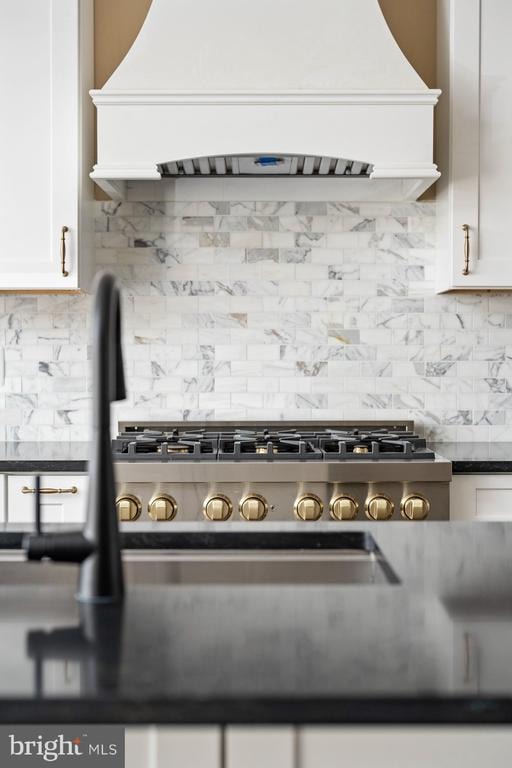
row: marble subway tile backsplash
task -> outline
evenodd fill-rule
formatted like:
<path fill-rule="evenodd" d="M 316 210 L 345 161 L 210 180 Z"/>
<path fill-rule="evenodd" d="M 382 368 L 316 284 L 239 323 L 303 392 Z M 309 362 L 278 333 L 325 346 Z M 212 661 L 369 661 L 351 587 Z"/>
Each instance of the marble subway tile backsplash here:
<path fill-rule="evenodd" d="M 123 289 L 125 359 L 130 399 L 116 406 L 116 416 L 129 419 L 414 419 L 422 433 L 437 440 L 512 441 L 512 293 L 434 295 L 435 205 L 430 203 L 396 205 L 323 202 L 148 202 L 96 203 L 96 260 L 98 268 L 107 266 L 119 276 Z M 0 295 L 0 343 L 5 347 L 6 379 L 0 390 L 0 439 L 47 440 L 80 440 L 88 437 L 90 400 L 89 296 Z"/>

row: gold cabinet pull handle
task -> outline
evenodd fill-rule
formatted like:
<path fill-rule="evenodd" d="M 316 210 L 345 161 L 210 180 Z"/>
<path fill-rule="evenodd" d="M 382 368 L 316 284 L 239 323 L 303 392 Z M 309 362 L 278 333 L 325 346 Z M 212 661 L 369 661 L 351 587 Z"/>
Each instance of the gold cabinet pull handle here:
<path fill-rule="evenodd" d="M 75 485 L 70 488 L 40 488 L 40 494 L 74 494 L 78 493 L 78 489 Z M 21 490 L 21 494 L 33 494 L 37 491 L 35 488 L 31 488 L 24 486 Z"/>
<path fill-rule="evenodd" d="M 66 269 L 66 240 L 65 238 L 66 234 L 69 230 L 68 226 L 63 226 L 61 230 L 61 249 L 60 253 L 61 257 L 61 273 L 63 277 L 68 277 L 69 273 Z"/>
<path fill-rule="evenodd" d="M 468 224 L 463 224 L 462 229 L 464 233 L 464 262 L 462 272 L 462 276 L 467 276 L 470 272 L 470 242 L 469 231 L 470 229 Z"/>
<path fill-rule="evenodd" d="M 463 680 L 464 684 L 469 684 L 471 677 L 470 675 L 471 667 L 470 638 L 469 633 L 465 632 L 463 637 L 464 639 L 464 675 Z"/>

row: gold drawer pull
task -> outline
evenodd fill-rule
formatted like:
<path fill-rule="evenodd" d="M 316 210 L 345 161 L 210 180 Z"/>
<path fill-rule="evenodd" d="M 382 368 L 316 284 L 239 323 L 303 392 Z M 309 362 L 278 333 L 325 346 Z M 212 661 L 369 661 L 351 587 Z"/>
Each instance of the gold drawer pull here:
<path fill-rule="evenodd" d="M 470 242 L 469 231 L 470 229 L 468 224 L 462 225 L 462 229 L 464 233 L 464 262 L 462 272 L 463 275 L 466 276 L 470 273 Z"/>
<path fill-rule="evenodd" d="M 78 493 L 78 489 L 75 485 L 70 488 L 40 488 L 40 494 L 74 494 Z M 24 486 L 21 490 L 21 494 L 33 494 L 37 491 L 35 488 L 31 488 Z"/>
<path fill-rule="evenodd" d="M 61 273 L 63 277 L 68 277 L 69 273 L 66 269 L 66 240 L 65 238 L 66 234 L 69 230 L 68 226 L 63 226 L 61 230 Z"/>

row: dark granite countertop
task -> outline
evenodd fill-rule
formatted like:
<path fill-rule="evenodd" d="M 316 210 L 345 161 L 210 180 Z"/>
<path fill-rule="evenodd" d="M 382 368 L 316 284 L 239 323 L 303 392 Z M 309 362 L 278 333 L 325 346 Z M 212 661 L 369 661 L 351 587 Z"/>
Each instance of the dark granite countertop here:
<path fill-rule="evenodd" d="M 86 472 L 89 453 L 89 444 L 85 442 L 23 442 L 19 443 L 0 443 L 0 473 L 47 472 Z M 475 473 L 512 473 L 512 443 L 503 443 L 466 442 L 462 443 L 431 443 L 431 447 L 440 455 L 452 461 L 454 474 Z"/>
<path fill-rule="evenodd" d="M 434 443 L 430 444 L 436 453 L 452 461 L 452 468 L 453 474 L 505 473 L 512 473 L 512 442 L 494 443 L 483 442 L 463 443 Z"/>
<path fill-rule="evenodd" d="M 157 563 L 143 553 L 127 553 L 128 589 L 124 609 L 79 607 L 74 599 L 75 566 L 0 561 L 0 614 L 2 646 L 0 657 L 0 723 L 48 722 L 195 723 L 512 723 L 512 526 L 496 523 L 425 523 L 418 527 L 398 524 L 342 526 L 336 534 L 307 534 L 311 548 L 358 547 L 373 536 L 400 582 L 372 581 L 363 584 L 317 583 L 250 583 L 244 579 L 208 579 L 215 566 L 185 568 L 177 561 L 195 553 L 166 552 Z M 249 535 L 254 547 L 269 545 L 256 532 L 231 540 L 230 545 L 239 548 Z M 215 539 L 193 540 L 188 533 L 188 547 L 201 544 L 215 545 Z M 273 535 L 274 544 L 289 549 L 293 542 Z M 241 555 L 243 574 L 248 552 Z M 149 547 L 148 536 L 139 546 Z M 341 552 L 333 555 L 335 567 Z"/>
<path fill-rule="evenodd" d="M 77 472 L 82 473 L 87 471 L 89 452 L 89 442 L 0 442 L 0 473 L 49 472 Z"/>

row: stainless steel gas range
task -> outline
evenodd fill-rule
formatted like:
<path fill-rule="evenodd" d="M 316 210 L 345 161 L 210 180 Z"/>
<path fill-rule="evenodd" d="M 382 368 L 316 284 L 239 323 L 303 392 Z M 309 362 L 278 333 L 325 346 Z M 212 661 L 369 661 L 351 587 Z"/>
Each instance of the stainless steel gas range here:
<path fill-rule="evenodd" d="M 433 453 L 422 438 L 415 435 L 413 422 L 361 422 L 341 421 L 328 423 L 306 422 L 258 422 L 158 423 L 120 422 L 118 435 L 113 441 L 113 451 L 116 462 L 117 502 L 120 520 L 126 522 L 192 523 L 228 527 L 235 522 L 246 524 L 295 522 L 307 525 L 320 522 L 335 524 L 341 521 L 448 520 L 451 463 Z"/>

